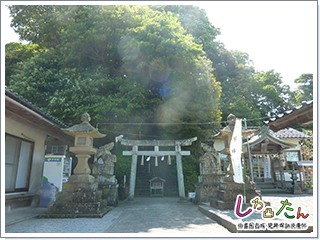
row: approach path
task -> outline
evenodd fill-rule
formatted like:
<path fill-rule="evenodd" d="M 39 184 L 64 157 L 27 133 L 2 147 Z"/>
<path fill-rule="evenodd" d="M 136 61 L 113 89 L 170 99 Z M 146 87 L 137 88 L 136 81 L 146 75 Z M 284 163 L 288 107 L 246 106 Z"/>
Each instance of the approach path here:
<path fill-rule="evenodd" d="M 198 206 L 187 200 L 180 200 L 176 197 L 152 198 L 147 197 L 145 198 L 135 198 L 134 201 L 124 201 L 120 202 L 119 206 L 115 208 L 100 219 L 94 218 L 90 219 L 86 218 L 66 219 L 40 219 L 34 218 L 5 227 L 6 233 L 103 233 L 99 236 L 107 236 L 108 233 L 118 233 L 161 234 L 188 234 L 188 236 L 195 234 L 218 234 L 230 233 L 227 229 L 220 225 L 216 222 L 203 214 L 198 210 Z"/>

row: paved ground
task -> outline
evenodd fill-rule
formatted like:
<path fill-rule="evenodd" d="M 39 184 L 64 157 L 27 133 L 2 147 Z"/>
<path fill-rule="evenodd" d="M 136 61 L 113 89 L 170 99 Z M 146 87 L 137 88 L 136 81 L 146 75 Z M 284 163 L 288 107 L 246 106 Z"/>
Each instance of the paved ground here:
<path fill-rule="evenodd" d="M 216 234 L 220 233 L 224 234 L 229 232 L 228 230 L 200 212 L 198 206 L 186 200 L 180 201 L 179 198 L 137 198 L 132 202 L 126 201 L 120 202 L 120 205 L 108 213 L 101 219 L 75 218 L 77 219 L 41 219 L 35 218 L 31 219 L 11 225 L 5 227 L 5 233 L 104 233 L 98 236 L 108 236 L 107 233 L 138 233 L 142 234 L 146 233 L 150 234 L 196 234 L 207 233 Z"/>
<path fill-rule="evenodd" d="M 26 208 L 6 214 L 5 229 L 5 235 L 2 227 L 2 232 L 1 237 L 23 237 L 38 236 L 53 237 L 57 236 L 62 237 L 92 237 L 97 236 L 101 237 L 126 236 L 130 237 L 141 236 L 155 237 L 174 236 L 179 237 L 183 236 L 194 237 L 234 237 L 235 235 L 231 233 L 239 222 L 260 221 L 266 221 L 262 218 L 260 213 L 254 213 L 249 217 L 244 219 L 240 219 L 236 217 L 233 210 L 220 210 L 211 208 L 209 204 L 205 203 L 198 206 L 186 200 L 181 201 L 177 198 L 135 198 L 134 202 L 122 201 L 118 206 L 101 218 L 51 219 L 44 219 L 32 218 L 46 210 L 42 208 Z M 263 195 L 262 201 L 269 201 L 274 211 L 278 211 L 282 206 L 281 202 L 287 199 L 292 204 L 293 212 L 286 211 L 289 215 L 295 215 L 299 206 L 303 214 L 309 214 L 307 219 L 300 218 L 301 221 L 305 222 L 310 226 L 317 226 L 317 220 L 316 203 L 312 195 L 300 194 L 276 194 L 274 195 Z M 284 212 L 280 215 L 275 217 L 272 221 L 283 221 L 290 222 L 294 220 L 286 218 Z M 307 238 L 317 233 L 317 229 L 312 233 L 305 233 Z M 303 233 L 299 233 L 296 237 L 301 237 Z"/>

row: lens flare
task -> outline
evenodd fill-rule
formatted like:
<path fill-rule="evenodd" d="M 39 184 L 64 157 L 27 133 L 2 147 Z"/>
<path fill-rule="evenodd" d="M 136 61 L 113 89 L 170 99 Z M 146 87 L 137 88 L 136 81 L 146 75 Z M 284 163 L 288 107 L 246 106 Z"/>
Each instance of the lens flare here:
<path fill-rule="evenodd" d="M 166 85 L 162 85 L 159 90 L 159 94 L 163 97 L 168 97 L 170 93 L 170 88 L 167 86 Z"/>
<path fill-rule="evenodd" d="M 120 41 L 118 45 L 118 51 L 121 57 L 129 60 L 133 60 L 137 58 L 139 54 L 140 50 L 140 46 L 139 42 L 129 35 L 125 35 Z"/>

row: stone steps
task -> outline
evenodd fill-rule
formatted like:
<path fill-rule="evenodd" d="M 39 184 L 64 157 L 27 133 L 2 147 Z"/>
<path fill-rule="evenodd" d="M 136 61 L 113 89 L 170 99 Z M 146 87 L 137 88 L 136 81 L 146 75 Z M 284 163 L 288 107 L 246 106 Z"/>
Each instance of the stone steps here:
<path fill-rule="evenodd" d="M 168 163 L 159 161 L 157 167 L 151 164 L 150 167 L 150 174 L 148 170 L 149 166 L 149 163 L 145 163 L 144 165 L 138 164 L 137 169 L 137 173 L 135 193 L 136 196 L 150 196 L 150 189 L 149 180 L 155 177 L 159 177 L 165 180 L 164 187 L 164 196 L 167 197 L 171 197 L 178 196 L 178 187 L 177 180 L 172 171 L 172 165 L 168 165 L 166 164 Z"/>
<path fill-rule="evenodd" d="M 290 193 L 290 190 L 286 189 L 284 189 L 278 188 L 277 183 L 273 181 L 269 181 L 265 182 L 261 181 L 261 179 L 255 179 L 255 181 L 257 185 L 260 189 L 262 193 Z"/>
<path fill-rule="evenodd" d="M 260 182 L 256 184 L 258 185 L 260 189 L 272 189 L 277 188 L 277 184 L 273 182 Z"/>
<path fill-rule="evenodd" d="M 264 188 L 266 189 L 261 189 L 261 192 L 264 193 L 269 193 L 267 194 L 274 193 L 289 193 L 287 194 L 291 193 L 291 190 L 287 189 L 278 189 L 274 188 L 272 189 Z"/>

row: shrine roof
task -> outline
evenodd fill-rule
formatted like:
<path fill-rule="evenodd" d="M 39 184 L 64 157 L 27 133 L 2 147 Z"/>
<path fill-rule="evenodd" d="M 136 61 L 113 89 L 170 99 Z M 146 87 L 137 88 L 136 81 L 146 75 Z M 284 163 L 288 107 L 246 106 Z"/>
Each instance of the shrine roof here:
<path fill-rule="evenodd" d="M 313 102 L 312 100 L 310 101 L 305 101 L 301 103 L 303 104 L 291 110 L 285 111 L 284 113 L 280 114 L 279 114 L 275 117 L 270 119 L 270 120 L 265 122 L 265 124 L 268 124 L 271 129 L 275 131 L 291 126 L 298 123 L 302 126 L 306 126 L 312 123 L 313 123 Z"/>
<path fill-rule="evenodd" d="M 248 142 L 250 146 L 254 146 L 263 142 L 264 141 L 268 140 L 268 141 L 281 146 L 282 149 L 290 148 L 295 146 L 297 145 L 283 140 L 271 134 L 268 128 L 269 127 L 264 126 L 258 130 L 249 140 Z M 247 143 L 247 142 L 243 144 L 246 145 Z"/>
<path fill-rule="evenodd" d="M 163 182 L 165 182 L 165 180 L 159 177 L 155 177 L 149 180 L 149 182 L 151 182 L 159 180 Z"/>
<path fill-rule="evenodd" d="M 273 132 L 271 129 L 270 131 L 273 136 L 280 138 L 310 138 L 312 137 L 308 135 L 295 129 L 291 128 L 284 128 L 286 129 L 282 129 L 276 132 Z"/>

